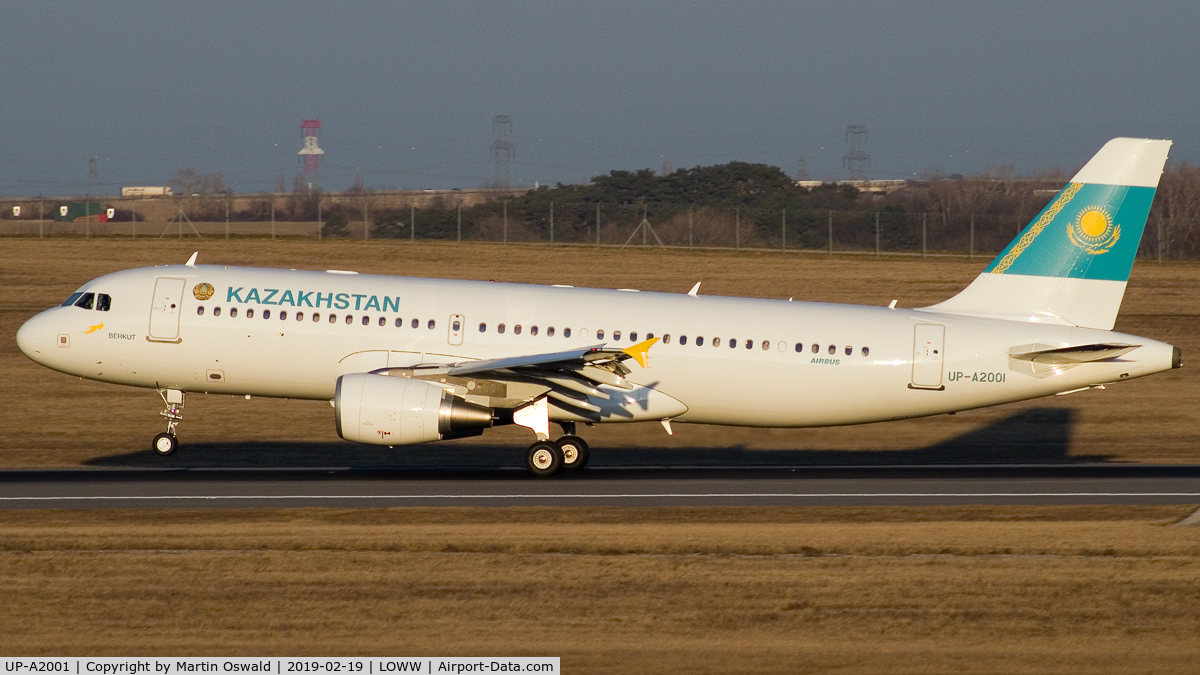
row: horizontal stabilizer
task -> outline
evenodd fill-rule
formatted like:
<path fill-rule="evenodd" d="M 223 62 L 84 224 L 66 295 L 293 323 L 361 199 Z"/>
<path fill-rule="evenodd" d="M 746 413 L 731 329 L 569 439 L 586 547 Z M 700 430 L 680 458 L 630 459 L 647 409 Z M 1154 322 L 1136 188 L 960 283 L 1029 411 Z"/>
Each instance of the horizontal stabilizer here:
<path fill-rule="evenodd" d="M 1096 344 L 1084 345 L 1057 348 L 1047 348 L 1043 345 L 1027 345 L 1013 348 L 1009 352 L 1009 356 L 1015 359 L 1041 364 L 1058 365 L 1072 365 L 1117 358 L 1136 349 L 1141 345 L 1135 345 L 1116 343 L 1100 343 Z"/>

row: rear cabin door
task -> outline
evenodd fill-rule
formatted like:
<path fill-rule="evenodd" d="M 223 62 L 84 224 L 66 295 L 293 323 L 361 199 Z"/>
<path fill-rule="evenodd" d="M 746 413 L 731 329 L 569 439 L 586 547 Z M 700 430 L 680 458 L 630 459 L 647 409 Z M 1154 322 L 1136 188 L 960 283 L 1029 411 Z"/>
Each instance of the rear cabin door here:
<path fill-rule="evenodd" d="M 158 278 L 155 285 L 153 301 L 151 306 L 148 335 L 150 340 L 168 342 L 180 342 L 179 329 L 183 292 L 186 283 L 184 279 L 168 278 Z"/>
<path fill-rule="evenodd" d="M 911 388 L 940 390 L 945 388 L 942 382 L 943 373 L 945 325 L 919 324 L 915 326 Z"/>
<path fill-rule="evenodd" d="M 463 336 L 466 327 L 464 315 L 459 314 L 452 314 L 449 319 L 448 340 L 449 345 L 458 346 L 463 345 Z"/>

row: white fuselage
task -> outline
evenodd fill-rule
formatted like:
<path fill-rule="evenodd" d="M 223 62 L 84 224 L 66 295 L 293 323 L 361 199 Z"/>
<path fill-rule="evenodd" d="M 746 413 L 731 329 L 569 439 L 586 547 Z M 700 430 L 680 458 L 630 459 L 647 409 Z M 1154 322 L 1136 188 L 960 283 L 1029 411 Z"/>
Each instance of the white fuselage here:
<path fill-rule="evenodd" d="M 339 375 L 386 368 L 558 352 L 595 345 L 622 348 L 654 336 L 663 340 L 650 349 L 647 368 L 634 367 L 627 380 L 654 395 L 631 398 L 621 414 L 605 414 L 601 421 L 639 421 L 659 419 L 741 426 L 794 427 L 852 424 L 931 415 L 1044 396 L 1171 369 L 1174 348 L 1158 341 L 1105 331 L 912 310 L 757 299 L 252 268 L 178 265 L 122 271 L 93 280 L 79 290 L 111 296 L 109 311 L 67 306 L 50 309 L 29 320 L 18 333 L 20 349 L 36 361 L 59 371 L 99 381 L 180 391 L 330 400 Z M 1103 342 L 1135 344 L 1140 346 L 1121 358 L 1064 367 L 1046 367 L 1011 358 L 1010 350 L 1023 346 L 1054 348 Z M 195 286 L 211 284 L 212 296 L 200 301 Z M 568 412 L 552 408 L 551 419 L 577 419 Z"/>

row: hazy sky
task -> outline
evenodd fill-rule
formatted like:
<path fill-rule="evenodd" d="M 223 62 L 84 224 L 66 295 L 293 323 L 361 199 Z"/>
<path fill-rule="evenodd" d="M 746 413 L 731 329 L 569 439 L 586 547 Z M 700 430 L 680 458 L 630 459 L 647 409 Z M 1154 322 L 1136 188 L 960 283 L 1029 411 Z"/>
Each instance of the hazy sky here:
<path fill-rule="evenodd" d="M 299 169 L 300 119 L 321 118 L 322 183 L 326 189 L 346 190 L 360 174 L 369 188 L 477 187 L 494 180 L 492 115 L 513 115 L 516 183 L 575 182 L 612 169 L 683 167 L 739 160 L 774 164 L 793 174 L 802 155 L 812 178 L 842 179 L 847 124 L 867 124 L 872 178 L 907 178 L 929 170 L 968 174 L 992 165 L 1012 164 L 1023 174 L 1056 167 L 1074 170 L 1112 136 L 1173 138 L 1172 160 L 1200 163 L 1200 4 L 1194 0 L 1155 2 L 725 2 L 340 2 L 183 2 L 8 1 L 0 11 L 0 194 L 80 194 L 88 188 L 88 157 L 97 156 L 99 193 L 116 193 L 121 185 L 162 185 L 183 166 L 221 174 L 237 191 L 270 190 L 281 173 L 290 184 Z"/>

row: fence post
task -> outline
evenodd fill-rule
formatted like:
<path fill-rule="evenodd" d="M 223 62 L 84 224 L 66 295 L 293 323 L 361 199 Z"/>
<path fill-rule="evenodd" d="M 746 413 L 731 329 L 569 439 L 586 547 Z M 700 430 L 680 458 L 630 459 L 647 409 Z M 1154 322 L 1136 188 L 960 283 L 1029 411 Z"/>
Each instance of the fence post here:
<path fill-rule="evenodd" d="M 828 210 L 828 244 L 829 254 L 832 255 L 833 251 L 833 214 L 832 210 Z"/>
<path fill-rule="evenodd" d="M 410 202 L 410 241 L 415 241 L 415 207 L 414 202 Z"/>
<path fill-rule="evenodd" d="M 596 240 L 597 246 L 601 245 L 600 229 L 601 225 L 601 206 L 600 202 L 597 202 L 596 213 Z"/>
<path fill-rule="evenodd" d="M 694 204 L 689 206 L 688 221 L 688 247 L 690 252 L 693 248 L 693 232 L 694 228 L 693 221 Z"/>
<path fill-rule="evenodd" d="M 230 239 L 229 214 L 229 199 L 226 195 L 225 204 L 225 239 Z"/>
<path fill-rule="evenodd" d="M 736 208 L 735 215 L 735 250 L 740 253 L 740 206 Z"/>
<path fill-rule="evenodd" d="M 975 226 L 975 214 L 972 214 L 970 218 L 970 227 L 969 250 L 969 259 L 973 259 L 974 255 Z"/>
<path fill-rule="evenodd" d="M 554 202 L 551 200 L 549 210 L 549 241 L 550 245 L 554 245 Z"/>
<path fill-rule="evenodd" d="M 276 237 L 275 226 L 275 207 L 274 194 L 272 194 L 271 203 L 271 238 L 273 241 Z"/>
<path fill-rule="evenodd" d="M 924 211 L 922 221 L 922 257 L 927 257 L 927 212 Z"/>
<path fill-rule="evenodd" d="M 786 251 L 786 207 L 782 208 L 781 227 L 781 250 Z"/>
<path fill-rule="evenodd" d="M 505 200 L 503 204 L 503 243 L 507 245 L 508 237 L 508 229 L 507 206 L 507 200 Z"/>
<path fill-rule="evenodd" d="M 462 214 L 461 203 L 459 203 L 457 207 L 457 243 L 462 243 Z"/>
<path fill-rule="evenodd" d="M 880 256 L 880 213 L 877 211 L 875 215 L 875 242 L 876 256 Z"/>

